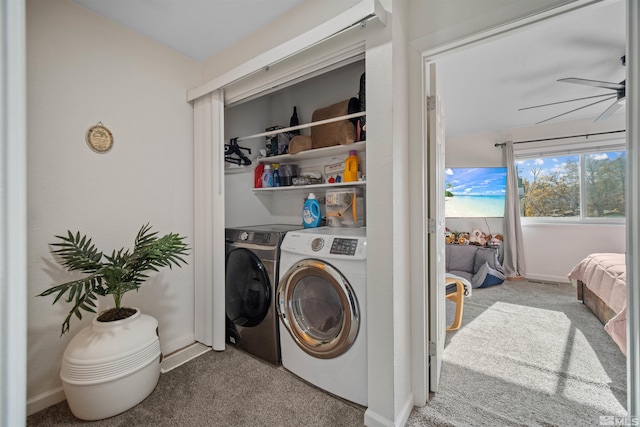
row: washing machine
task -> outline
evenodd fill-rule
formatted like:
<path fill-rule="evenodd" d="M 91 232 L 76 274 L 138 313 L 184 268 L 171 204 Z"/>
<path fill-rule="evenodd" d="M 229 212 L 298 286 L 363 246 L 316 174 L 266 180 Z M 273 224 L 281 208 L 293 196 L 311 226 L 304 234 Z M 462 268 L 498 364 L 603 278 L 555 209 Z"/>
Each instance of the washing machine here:
<path fill-rule="evenodd" d="M 225 304 L 226 312 L 226 336 L 227 342 L 265 361 L 275 364 L 280 364 L 279 328 L 275 302 L 275 295 L 278 279 L 281 242 L 288 231 L 303 228 L 299 225 L 268 224 L 262 225 L 226 228 L 225 232 L 226 238 Z"/>
<path fill-rule="evenodd" d="M 363 406 L 367 406 L 367 327 L 366 304 L 366 228 L 341 228 L 324 227 L 288 232 L 281 245 L 280 276 L 277 295 L 277 307 L 280 324 L 280 335 L 282 367 L 308 382 L 330 393 Z"/>

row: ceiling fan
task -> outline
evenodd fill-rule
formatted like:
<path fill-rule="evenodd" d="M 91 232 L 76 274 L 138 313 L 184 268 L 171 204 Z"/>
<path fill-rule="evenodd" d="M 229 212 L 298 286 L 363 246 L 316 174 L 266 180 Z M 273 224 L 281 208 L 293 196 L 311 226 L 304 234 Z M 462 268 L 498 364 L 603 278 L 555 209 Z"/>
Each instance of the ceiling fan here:
<path fill-rule="evenodd" d="M 604 97 L 605 98 L 571 110 L 536 123 L 540 124 L 571 113 L 606 101 L 615 100 L 612 104 L 593 121 L 596 122 L 602 121 L 613 115 L 620 107 L 626 103 L 626 79 L 618 83 L 609 82 L 576 78 L 564 78 L 557 81 L 561 82 L 572 83 L 607 89 L 615 91 L 615 95 L 610 93 L 597 95 L 538 105 L 519 109 L 519 111 L 576 101 Z M 626 56 L 620 58 L 622 66 L 626 66 Z"/>

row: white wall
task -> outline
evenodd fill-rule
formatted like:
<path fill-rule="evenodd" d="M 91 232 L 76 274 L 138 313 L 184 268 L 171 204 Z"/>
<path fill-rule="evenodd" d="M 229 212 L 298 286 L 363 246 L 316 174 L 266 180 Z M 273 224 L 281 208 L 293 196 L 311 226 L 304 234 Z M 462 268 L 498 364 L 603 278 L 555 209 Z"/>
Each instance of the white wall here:
<path fill-rule="evenodd" d="M 612 252 L 625 253 L 625 225 L 563 224 L 531 224 L 522 226 L 525 249 L 526 278 L 533 279 L 560 282 L 569 282 L 567 276 L 574 266 L 589 254 L 593 253 Z"/>
<path fill-rule="evenodd" d="M 568 282 L 567 276 L 575 264 L 592 252 L 625 252 L 625 225 L 600 224 L 596 223 L 572 224 L 554 224 L 535 222 L 526 218 L 522 223 L 527 278 L 560 282 Z M 550 123 L 527 128 L 517 128 L 479 134 L 448 138 L 446 142 L 446 167 L 489 167 L 502 165 L 502 151 L 494 145 L 506 141 L 519 141 L 602 132 L 612 130 L 625 129 L 624 115 L 617 115 L 604 122 L 595 123 L 591 120 L 581 120 Z M 447 225 L 451 230 L 470 231 L 477 226 L 486 232 L 487 227 L 482 218 L 469 218 L 467 219 L 447 219 Z M 502 222 L 498 219 L 487 219 L 493 233 L 502 232 Z M 611 136 L 591 136 L 588 141 L 598 138 L 603 140 L 621 138 L 621 133 Z M 556 141 L 549 144 L 560 143 L 565 141 Z"/>
<path fill-rule="evenodd" d="M 201 65 L 65 0 L 30 0 L 27 5 L 28 167 L 28 394 L 30 412 L 61 400 L 59 372 L 62 353 L 67 343 L 93 316 L 89 312 L 82 321 L 72 320 L 70 333 L 60 339 L 60 326 L 70 306 L 59 303 L 51 307 L 53 299 L 34 296 L 53 285 L 70 278 L 54 261 L 47 245 L 54 241 L 54 235 L 78 230 L 91 236 L 98 248 L 106 252 L 131 245 L 139 227 L 148 222 L 160 233 L 175 232 L 188 236 L 187 242 L 193 243 L 193 112 L 185 97 L 187 89 L 199 83 Z M 162 351 L 166 353 L 193 342 L 194 273 L 190 255 L 189 265 L 153 275 L 138 293 L 128 293 L 122 301 L 158 318 Z M 110 153 L 96 154 L 84 141 L 86 129 L 101 122 L 112 131 L 115 141 Z M 109 300 L 102 300 L 101 309 L 113 303 Z"/>

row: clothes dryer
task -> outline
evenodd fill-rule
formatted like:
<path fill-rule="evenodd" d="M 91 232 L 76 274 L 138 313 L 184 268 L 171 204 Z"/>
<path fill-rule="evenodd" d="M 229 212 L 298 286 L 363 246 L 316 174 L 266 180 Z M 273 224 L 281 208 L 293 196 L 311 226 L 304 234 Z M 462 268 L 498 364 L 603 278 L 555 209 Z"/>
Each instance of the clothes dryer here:
<path fill-rule="evenodd" d="M 225 306 L 226 310 L 226 338 L 229 343 L 273 364 L 280 364 L 279 329 L 275 301 L 275 296 L 278 279 L 281 242 L 288 231 L 303 228 L 299 225 L 269 224 L 229 228 L 225 230 L 226 242 Z"/>
<path fill-rule="evenodd" d="M 367 405 L 367 327 L 366 304 L 366 228 L 341 228 L 323 227 L 321 228 L 292 231 L 286 235 L 281 246 L 280 279 L 278 287 L 277 306 L 281 329 L 280 338 L 283 367 L 306 381 L 335 395 L 361 405 Z"/>

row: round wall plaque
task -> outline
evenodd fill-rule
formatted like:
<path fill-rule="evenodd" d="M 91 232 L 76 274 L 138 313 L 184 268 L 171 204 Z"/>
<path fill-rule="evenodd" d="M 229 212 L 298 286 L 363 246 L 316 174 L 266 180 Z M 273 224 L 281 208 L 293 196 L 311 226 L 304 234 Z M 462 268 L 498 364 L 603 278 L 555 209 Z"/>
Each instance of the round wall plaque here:
<path fill-rule="evenodd" d="M 96 124 L 98 125 L 93 126 L 87 131 L 86 136 L 86 141 L 90 148 L 98 153 L 103 153 L 108 152 L 111 148 L 113 144 L 113 136 L 110 130 L 100 123 Z"/>

